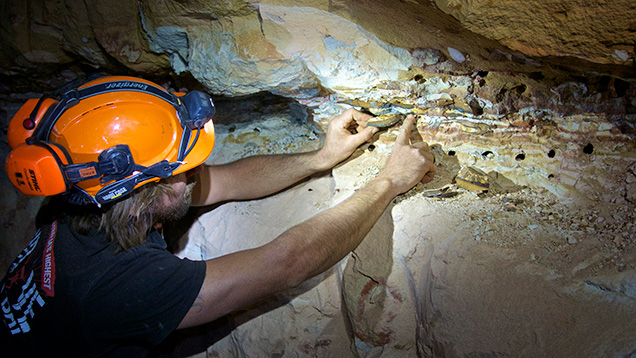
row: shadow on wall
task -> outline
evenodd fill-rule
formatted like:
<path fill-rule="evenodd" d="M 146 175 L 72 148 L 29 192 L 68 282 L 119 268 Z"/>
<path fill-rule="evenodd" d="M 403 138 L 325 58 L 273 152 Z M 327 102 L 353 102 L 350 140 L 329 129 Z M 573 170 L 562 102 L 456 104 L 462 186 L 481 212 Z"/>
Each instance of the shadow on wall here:
<path fill-rule="evenodd" d="M 395 317 L 391 312 L 391 308 L 401 303 L 402 299 L 400 293 L 390 287 L 387 283 L 393 267 L 393 234 L 394 228 L 393 219 L 390 213 L 393 205 L 390 205 L 360 245 L 354 250 L 345 267 L 342 281 L 343 301 L 350 326 L 352 336 L 364 344 L 357 344 L 359 349 L 368 346 L 378 347 L 389 344 L 391 337 L 389 333 L 391 322 Z"/>

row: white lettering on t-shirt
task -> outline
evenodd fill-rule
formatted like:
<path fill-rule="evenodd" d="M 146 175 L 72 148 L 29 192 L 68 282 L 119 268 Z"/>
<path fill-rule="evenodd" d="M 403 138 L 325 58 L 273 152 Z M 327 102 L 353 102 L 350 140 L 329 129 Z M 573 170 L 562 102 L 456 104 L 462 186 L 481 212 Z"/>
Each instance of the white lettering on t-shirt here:
<path fill-rule="evenodd" d="M 54 244 L 54 240 L 56 236 L 57 228 L 57 222 L 53 222 L 50 230 L 49 237 L 46 243 L 45 249 L 43 253 L 42 264 L 42 268 L 41 285 L 45 296 L 52 297 L 54 296 L 55 272 L 55 258 L 53 250 Z"/>
<path fill-rule="evenodd" d="M 19 333 L 21 331 L 15 318 L 12 313 L 11 308 L 11 306 L 7 297 L 5 297 L 1 304 L 3 314 L 5 323 L 6 323 L 12 335 L 15 334 Z"/>
<path fill-rule="evenodd" d="M 43 276 L 42 281 L 42 285 L 49 290 L 51 289 L 51 266 L 52 254 L 48 252 L 45 256 L 44 265 Z"/>
<path fill-rule="evenodd" d="M 5 322 L 9 328 L 11 334 L 25 333 L 31 330 L 28 320 L 34 316 L 33 306 L 35 302 L 41 307 L 43 307 L 45 303 L 42 297 L 36 287 L 36 283 L 32 281 L 34 274 L 31 272 L 27 281 L 22 287 L 22 292 L 18 298 L 16 303 L 11 304 L 6 296 L 2 303 L 2 310 Z"/>

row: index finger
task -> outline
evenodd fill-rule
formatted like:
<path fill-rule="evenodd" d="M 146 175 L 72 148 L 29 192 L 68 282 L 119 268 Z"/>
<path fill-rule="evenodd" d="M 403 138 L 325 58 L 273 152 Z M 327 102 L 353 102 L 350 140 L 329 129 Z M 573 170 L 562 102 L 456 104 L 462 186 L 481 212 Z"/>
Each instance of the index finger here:
<path fill-rule="evenodd" d="M 410 143 L 410 135 L 415 119 L 415 117 L 411 114 L 409 114 L 404 121 L 400 129 L 399 135 L 398 136 L 396 140 L 396 142 L 404 145 L 409 145 Z"/>

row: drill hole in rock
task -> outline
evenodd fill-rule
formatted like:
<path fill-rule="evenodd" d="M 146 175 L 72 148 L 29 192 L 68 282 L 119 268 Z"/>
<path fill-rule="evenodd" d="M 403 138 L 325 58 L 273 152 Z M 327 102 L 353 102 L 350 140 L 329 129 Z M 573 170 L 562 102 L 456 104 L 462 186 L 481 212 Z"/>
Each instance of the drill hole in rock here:
<path fill-rule="evenodd" d="M 524 160 L 525 158 L 525 154 L 523 153 L 518 154 L 515 158 L 515 160 L 520 161 Z"/>
<path fill-rule="evenodd" d="M 481 70 L 477 72 L 477 75 L 483 78 L 487 76 L 489 73 L 490 72 L 485 70 Z"/>
<path fill-rule="evenodd" d="M 491 151 L 485 151 L 481 154 L 483 159 L 490 159 L 494 158 L 495 154 Z"/>
<path fill-rule="evenodd" d="M 550 158 L 554 158 L 556 154 L 555 150 L 550 150 L 547 154 L 548 157 Z"/>
<path fill-rule="evenodd" d="M 470 107 L 472 112 L 475 116 L 481 116 L 484 112 L 483 108 L 482 107 L 476 99 L 472 99 L 469 104 Z"/>
<path fill-rule="evenodd" d="M 451 156 L 455 156 L 456 154 L 456 152 L 452 150 L 448 152 L 448 155 Z"/>
<path fill-rule="evenodd" d="M 583 148 L 583 152 L 586 154 L 592 154 L 594 151 L 594 146 L 590 143 L 589 143 Z"/>

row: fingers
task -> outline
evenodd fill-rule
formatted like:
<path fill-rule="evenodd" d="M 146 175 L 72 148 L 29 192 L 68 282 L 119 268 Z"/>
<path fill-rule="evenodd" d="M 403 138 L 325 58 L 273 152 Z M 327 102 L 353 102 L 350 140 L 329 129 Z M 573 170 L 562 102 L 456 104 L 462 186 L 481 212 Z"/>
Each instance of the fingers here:
<path fill-rule="evenodd" d="M 349 128 L 350 125 L 354 124 L 361 125 L 365 127 L 368 121 L 372 116 L 368 114 L 358 111 L 352 108 L 349 108 L 333 119 L 334 123 L 343 128 Z"/>
<path fill-rule="evenodd" d="M 370 115 L 356 110 L 352 108 L 346 110 L 339 115 L 333 118 L 329 126 L 336 133 L 340 133 L 339 135 L 344 136 L 341 140 L 345 140 L 350 142 L 354 142 L 358 145 L 370 140 L 379 129 L 375 127 L 369 127 L 366 125 L 369 119 L 374 117 Z M 349 139 L 344 139 L 346 136 Z"/>
<path fill-rule="evenodd" d="M 359 132 L 353 136 L 360 138 L 360 143 L 362 143 L 371 140 L 374 134 L 378 132 L 380 128 L 374 127 L 367 127 L 363 129 L 358 131 Z"/>
<path fill-rule="evenodd" d="M 410 135 L 413 125 L 415 121 L 415 117 L 411 114 L 409 114 L 404 121 L 400 129 L 400 131 L 396 140 L 396 144 L 397 143 L 404 145 L 409 145 L 410 143 Z"/>
<path fill-rule="evenodd" d="M 369 119 L 373 118 L 373 116 L 367 113 L 365 113 L 358 111 L 354 109 L 350 109 L 351 113 L 351 117 L 355 120 L 357 124 L 366 126 Z"/>
<path fill-rule="evenodd" d="M 425 161 L 428 165 L 428 169 L 420 181 L 423 185 L 433 180 L 436 172 L 435 157 L 430 151 L 429 146 L 426 142 L 418 142 L 411 145 L 411 147 L 417 148 L 421 156 Z"/>
<path fill-rule="evenodd" d="M 411 145 L 421 150 L 422 153 L 429 153 L 429 147 L 428 143 L 424 142 L 418 142 Z M 432 159 L 432 154 L 431 157 Z"/>
<path fill-rule="evenodd" d="M 434 177 L 436 172 L 436 166 L 434 165 L 432 165 L 429 170 L 423 177 L 421 180 L 421 184 L 425 184 L 433 180 Z"/>

